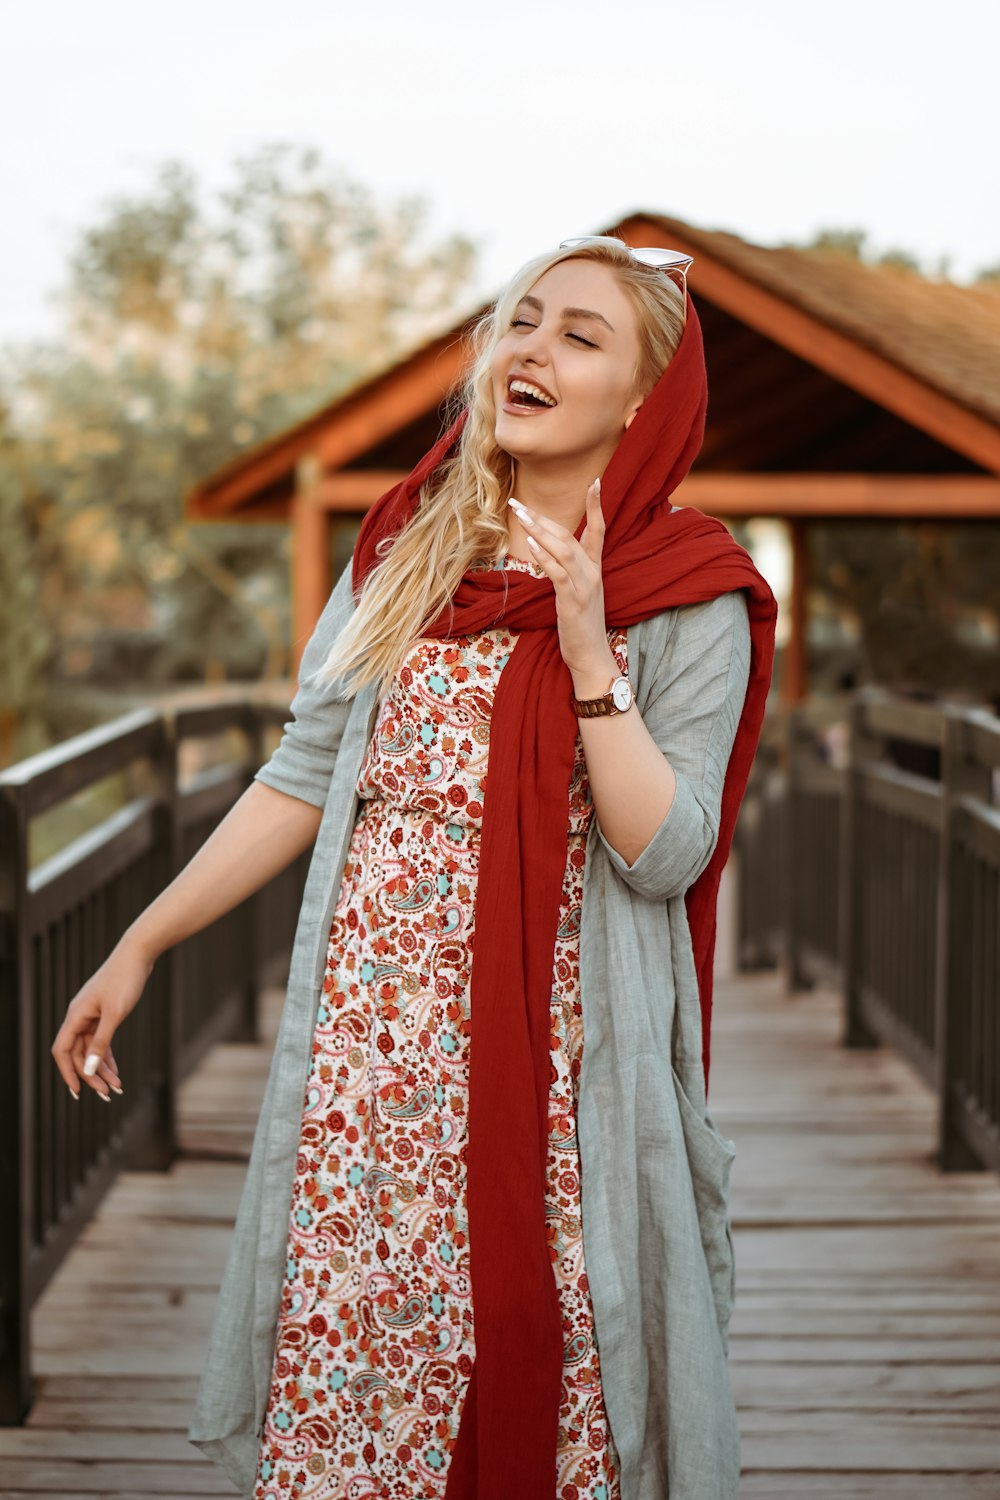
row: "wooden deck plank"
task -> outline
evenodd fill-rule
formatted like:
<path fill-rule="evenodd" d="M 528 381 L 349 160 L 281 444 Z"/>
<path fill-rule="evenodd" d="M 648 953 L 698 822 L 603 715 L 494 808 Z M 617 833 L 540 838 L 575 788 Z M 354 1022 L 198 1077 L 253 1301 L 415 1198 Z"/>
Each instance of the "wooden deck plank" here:
<path fill-rule="evenodd" d="M 998 1500 L 1000 1484 L 1000 1181 L 990 1172 L 939 1173 L 935 1160 L 934 1100 L 923 1082 L 890 1050 L 844 1051 L 839 997 L 822 989 L 789 998 L 774 973 L 716 980 L 709 1106 L 720 1130 L 737 1144 L 730 1185 L 738 1295 L 730 1333 L 730 1367 L 741 1423 L 745 1500 L 894 1500 Z M 0 1430 L 0 1493 L 8 1500 L 218 1496 L 235 1493 L 227 1480 L 185 1437 L 267 1072 L 282 992 L 271 991 L 261 1044 L 216 1047 L 180 1092 L 181 1136 L 186 1153 L 167 1174 L 131 1172 L 120 1178 L 40 1302 L 34 1316 L 36 1399 L 24 1428 Z"/>
<path fill-rule="evenodd" d="M 744 1469 L 741 1481 L 741 1500 L 785 1500 L 789 1497 L 799 1497 L 803 1500 L 895 1500 L 997 1500 L 998 1489 L 996 1475 L 971 1475 L 963 1473 L 929 1474 L 913 1470 L 872 1475 L 857 1472 L 834 1475 L 803 1471 L 783 1473 L 760 1472 Z"/>
<path fill-rule="evenodd" d="M 65 1500 L 66 1493 L 78 1493 L 92 1500 L 95 1495 L 119 1500 L 123 1491 L 146 1496 L 177 1497 L 231 1495 L 238 1493 L 216 1466 L 203 1460 L 191 1464 L 123 1462 L 110 1461 L 99 1463 L 51 1460 L 46 1458 L 17 1461 L 0 1456 L 0 1493 L 6 1498 L 12 1491 L 19 1490 L 32 1494 L 33 1500 Z"/>
<path fill-rule="evenodd" d="M 1000 1409 L 1000 1373 L 994 1365 L 903 1363 L 814 1364 L 805 1368 L 790 1362 L 754 1363 L 749 1361 L 731 1365 L 732 1382 L 741 1415 L 757 1407 L 790 1413 L 805 1411 L 841 1412 L 848 1410 L 959 1411 L 980 1410 L 991 1421 Z"/>
<path fill-rule="evenodd" d="M 736 1269 L 736 1303 L 730 1334 L 730 1365 L 740 1418 L 744 1497 L 863 1500 L 892 1495 L 914 1500 L 996 1500 L 1000 1493 L 1000 1333 L 1000 1181 L 988 1172 L 941 1173 L 937 1167 L 935 1106 L 931 1092 L 904 1061 L 887 1049 L 848 1051 L 840 1046 L 842 1019 L 840 996 L 821 990 L 787 997 L 770 974 L 716 986 L 709 1102 L 717 1127 L 737 1145 L 730 1183 Z"/>

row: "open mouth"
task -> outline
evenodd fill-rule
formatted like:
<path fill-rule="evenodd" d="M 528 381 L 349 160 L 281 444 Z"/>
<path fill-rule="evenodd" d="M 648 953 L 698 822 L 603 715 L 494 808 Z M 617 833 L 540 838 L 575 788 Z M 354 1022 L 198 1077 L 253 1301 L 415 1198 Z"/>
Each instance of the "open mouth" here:
<path fill-rule="evenodd" d="M 507 396 L 507 407 L 525 411 L 538 411 L 550 409 L 558 403 L 531 382 L 514 377 L 508 381 Z"/>

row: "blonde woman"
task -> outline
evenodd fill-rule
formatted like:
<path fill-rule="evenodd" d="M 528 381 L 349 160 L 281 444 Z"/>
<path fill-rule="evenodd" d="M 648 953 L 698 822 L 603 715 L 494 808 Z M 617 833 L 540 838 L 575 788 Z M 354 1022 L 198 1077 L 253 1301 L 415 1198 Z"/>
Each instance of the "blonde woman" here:
<path fill-rule="evenodd" d="M 735 1270 L 727 1201 L 733 1149 L 706 1111 L 716 896 L 762 720 L 773 660 L 776 601 L 722 522 L 669 500 L 701 447 L 708 394 L 700 326 L 685 280 L 689 256 L 596 236 L 566 243 L 521 267 L 481 324 L 454 422 L 406 480 L 375 504 L 303 656 L 299 686 L 282 742 L 206 847 L 139 920 L 73 1005 L 54 1052 L 72 1087 L 93 1052 L 99 1091 L 117 1075 L 109 1043 L 160 951 L 228 910 L 314 843 L 280 1029 L 189 1438 L 256 1500 L 736 1500 L 740 1442 L 727 1361 Z"/>

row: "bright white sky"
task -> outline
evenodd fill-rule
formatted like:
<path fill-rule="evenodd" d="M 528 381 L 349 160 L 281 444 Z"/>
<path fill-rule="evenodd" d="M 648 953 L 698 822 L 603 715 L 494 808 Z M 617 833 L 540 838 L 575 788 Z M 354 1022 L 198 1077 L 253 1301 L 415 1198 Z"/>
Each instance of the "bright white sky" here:
<path fill-rule="evenodd" d="M 484 298 L 524 259 L 567 235 L 592 231 L 634 208 L 648 208 L 767 244 L 808 237 L 821 225 L 865 228 L 871 249 L 908 248 L 932 272 L 945 254 L 958 281 L 1000 260 L 1000 152 L 997 148 L 997 59 L 1000 55 L 1000 0 L 840 0 L 833 6 L 786 0 L 418 0 L 173 0 L 161 7 L 124 0 L 3 0 L 0 38 L 5 63 L 0 94 L 0 190 L 4 207 L 0 286 L 0 343 L 51 334 L 56 324 L 46 294 L 59 285 L 72 236 L 113 194 L 142 192 L 165 157 L 181 158 L 211 187 L 225 182 L 232 157 L 273 139 L 307 142 L 382 193 L 421 192 L 432 200 L 434 230 L 462 229 L 481 242 Z"/>

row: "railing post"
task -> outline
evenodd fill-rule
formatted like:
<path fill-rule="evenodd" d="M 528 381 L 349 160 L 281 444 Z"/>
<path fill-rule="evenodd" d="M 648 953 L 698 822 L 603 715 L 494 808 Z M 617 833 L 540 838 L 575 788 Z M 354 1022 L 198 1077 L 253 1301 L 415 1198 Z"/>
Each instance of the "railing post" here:
<path fill-rule="evenodd" d="M 259 973 L 264 945 L 261 936 L 266 918 L 264 891 L 257 891 L 244 904 L 244 929 L 243 948 L 247 961 L 244 983 L 242 1012 L 239 1030 L 233 1040 L 254 1043 L 260 1041 L 260 1021 L 259 1010 L 260 980 Z M 260 706 L 253 702 L 245 711 L 244 724 L 250 768 L 247 780 L 248 787 L 252 782 L 257 770 L 263 762 L 263 727 Z"/>
<path fill-rule="evenodd" d="M 785 935 L 784 942 L 786 965 L 786 990 L 790 993 L 811 987 L 801 967 L 801 916 L 799 863 L 804 857 L 801 821 L 802 808 L 799 793 L 803 727 L 801 709 L 793 705 L 786 712 L 785 835 L 782 863 L 783 901 Z"/>
<path fill-rule="evenodd" d="M 174 946 L 159 956 L 150 979 L 151 992 L 148 998 L 154 1020 L 153 1032 L 159 1047 L 161 1066 L 153 1087 L 153 1117 L 148 1135 L 131 1148 L 127 1163 L 132 1170 L 167 1171 L 176 1158 L 176 1111 L 179 1068 L 181 1015 L 179 990 L 180 968 Z M 156 747 L 150 758 L 155 790 L 153 856 L 150 862 L 151 889 L 143 893 L 146 906 L 173 880 L 181 867 L 181 837 L 178 812 L 178 757 L 173 715 L 161 715 Z"/>
<path fill-rule="evenodd" d="M 749 885 L 746 874 L 748 840 L 746 830 L 748 817 L 752 816 L 751 810 L 756 792 L 756 785 L 754 781 L 754 768 L 752 767 L 741 812 L 734 830 L 732 847 L 739 861 L 739 878 L 735 885 L 736 905 L 736 944 L 735 965 L 738 972 L 748 967 L 750 923 L 748 919 L 747 900 Z"/>
<path fill-rule="evenodd" d="M 864 733 L 864 700 L 856 691 L 850 698 L 848 709 L 848 742 L 840 829 L 839 910 L 839 944 L 844 1002 L 843 1046 L 855 1048 L 870 1048 L 878 1046 L 878 1040 L 864 1022 L 862 1008 L 862 934 L 864 889 L 861 874 L 861 846 L 860 831 L 863 808 L 862 757 L 867 751 L 870 742 Z"/>
<path fill-rule="evenodd" d="M 968 1055 L 968 1048 L 960 1046 L 960 1028 L 968 1013 L 959 990 L 958 955 L 971 941 L 971 924 L 966 904 L 959 898 L 958 885 L 961 878 L 961 860 L 958 835 L 959 799 L 965 793 L 991 800 L 990 771 L 969 764 L 966 752 L 966 722 L 959 710 L 945 706 L 941 764 L 941 793 L 936 926 L 935 1011 L 935 1057 L 938 1100 L 938 1161 L 942 1172 L 980 1169 L 985 1165 L 966 1140 L 957 1123 L 962 1112 L 958 1058 Z"/>
<path fill-rule="evenodd" d="M 29 1235 L 32 1222 L 31 1119 L 34 1074 L 26 929 L 23 906 L 28 876 L 28 823 L 23 796 L 15 789 L 0 787 L 0 1024 L 3 1033 L 0 1048 L 0 1191 L 4 1207 L 0 1215 L 0 1424 L 20 1424 L 32 1401 L 28 1280 Z"/>

